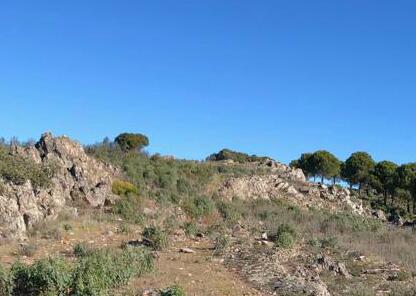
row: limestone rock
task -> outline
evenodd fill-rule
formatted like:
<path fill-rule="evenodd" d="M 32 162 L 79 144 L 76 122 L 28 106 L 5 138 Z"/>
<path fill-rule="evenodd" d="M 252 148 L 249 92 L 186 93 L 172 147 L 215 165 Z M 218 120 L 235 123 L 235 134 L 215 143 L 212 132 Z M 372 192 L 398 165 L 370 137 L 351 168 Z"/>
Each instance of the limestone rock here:
<path fill-rule="evenodd" d="M 112 178 L 117 175 L 117 171 L 110 166 L 88 156 L 81 145 L 65 136 L 59 137 L 53 137 L 51 133 L 45 133 L 34 146 L 23 147 L 15 146 L 11 148 L 11 153 L 34 161 L 39 164 L 46 163 L 53 164 L 55 171 L 54 175 L 51 179 L 51 185 L 46 188 L 36 188 L 28 179 L 22 186 L 0 180 L 3 184 L 4 189 L 0 194 L 0 238 L 24 238 L 26 230 L 39 221 L 56 218 L 61 211 L 72 204 L 84 204 L 93 207 L 101 207 L 105 204 L 113 202 L 117 197 L 111 193 Z"/>

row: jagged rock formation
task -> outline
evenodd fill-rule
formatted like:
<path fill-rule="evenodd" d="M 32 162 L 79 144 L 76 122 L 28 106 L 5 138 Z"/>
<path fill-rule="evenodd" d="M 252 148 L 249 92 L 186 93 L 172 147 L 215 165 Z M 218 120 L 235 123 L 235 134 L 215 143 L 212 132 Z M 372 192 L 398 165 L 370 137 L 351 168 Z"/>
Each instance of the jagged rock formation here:
<path fill-rule="evenodd" d="M 0 238 L 24 238 L 26 230 L 39 221 L 55 218 L 61 210 L 73 203 L 77 204 L 84 203 L 93 207 L 100 207 L 116 198 L 111 192 L 112 179 L 118 172 L 110 166 L 88 156 L 81 145 L 64 136 L 60 137 L 54 137 L 49 133 L 45 133 L 34 146 L 27 147 L 13 146 L 11 153 L 30 159 L 39 164 L 46 163 L 52 163 L 55 169 L 50 185 L 46 188 L 37 188 L 28 180 L 22 185 L 18 185 L 2 180 L 3 186 L 0 196 Z"/>
<path fill-rule="evenodd" d="M 266 165 L 271 168 L 271 174 L 237 177 L 226 180 L 219 189 L 218 193 L 222 198 L 230 200 L 234 198 L 247 199 L 266 199 L 285 198 L 296 204 L 307 207 L 310 206 L 332 210 L 349 208 L 353 213 L 361 215 L 365 214 L 365 210 L 362 205 L 361 201 L 352 201 L 349 189 L 316 184 L 307 182 L 301 170 L 291 168 L 283 164 L 270 160 L 263 164 L 257 165 Z"/>

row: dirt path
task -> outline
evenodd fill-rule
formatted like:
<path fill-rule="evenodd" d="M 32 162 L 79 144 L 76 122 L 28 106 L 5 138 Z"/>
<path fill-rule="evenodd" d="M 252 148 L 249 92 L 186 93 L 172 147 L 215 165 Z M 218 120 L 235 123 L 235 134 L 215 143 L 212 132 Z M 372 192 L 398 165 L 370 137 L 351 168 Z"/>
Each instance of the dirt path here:
<path fill-rule="evenodd" d="M 235 274 L 227 270 L 221 262 L 219 258 L 212 258 L 211 244 L 207 241 L 200 241 L 188 240 L 174 243 L 168 250 L 161 253 L 159 257 L 155 262 L 156 266 L 155 272 L 134 280 L 124 292 L 124 295 L 138 295 L 136 293 L 141 290 L 151 288 L 162 288 L 178 284 L 185 289 L 186 295 L 191 296 L 206 296 L 210 295 L 214 296 L 253 296 L 262 295 L 259 291 L 255 290 Z M 193 254 L 186 254 L 179 251 L 183 247 L 187 247 L 197 252 Z"/>

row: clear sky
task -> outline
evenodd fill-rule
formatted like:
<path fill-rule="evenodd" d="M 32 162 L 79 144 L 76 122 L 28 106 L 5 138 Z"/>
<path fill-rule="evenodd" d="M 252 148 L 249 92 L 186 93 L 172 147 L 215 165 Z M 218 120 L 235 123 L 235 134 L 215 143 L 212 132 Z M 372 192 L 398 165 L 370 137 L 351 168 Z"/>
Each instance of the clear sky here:
<path fill-rule="evenodd" d="M 313 0 L 257 1 L 233 0 L 187 1 L 173 0 L 125 1 L 121 0 L 33 1 L 6 0 L 0 2 L 0 135 L 6 137 L 16 136 L 20 139 L 37 138 L 45 130 L 68 135 L 84 143 L 92 143 L 125 131 L 141 132 L 149 136 L 151 143 L 149 150 L 186 158 L 200 159 L 224 147 L 261 155 L 268 155 L 285 162 L 297 157 L 303 152 L 326 148 L 344 160 L 352 151 L 363 150 L 370 152 L 376 160 L 389 159 L 399 162 L 416 161 L 416 1 L 390 0 Z"/>

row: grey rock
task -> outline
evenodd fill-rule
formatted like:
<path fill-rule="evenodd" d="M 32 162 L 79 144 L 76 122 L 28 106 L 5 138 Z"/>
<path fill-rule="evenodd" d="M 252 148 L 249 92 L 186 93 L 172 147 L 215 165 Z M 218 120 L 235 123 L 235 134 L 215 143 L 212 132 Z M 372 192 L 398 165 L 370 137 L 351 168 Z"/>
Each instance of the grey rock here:
<path fill-rule="evenodd" d="M 24 147 L 13 146 L 10 153 L 30 159 L 37 163 L 53 163 L 56 171 L 51 180 L 51 185 L 47 188 L 36 188 L 28 179 L 22 186 L 1 180 L 4 188 L 0 193 L 0 239 L 23 239 L 27 230 L 40 221 L 54 219 L 65 209 L 73 212 L 72 204 L 84 204 L 91 207 L 101 207 L 108 203 L 114 202 L 117 197 L 111 193 L 112 180 L 118 173 L 114 168 L 87 155 L 81 145 L 65 136 L 59 137 L 54 137 L 49 133 L 45 133 L 34 146 Z"/>

